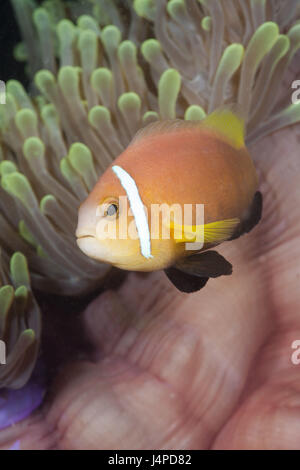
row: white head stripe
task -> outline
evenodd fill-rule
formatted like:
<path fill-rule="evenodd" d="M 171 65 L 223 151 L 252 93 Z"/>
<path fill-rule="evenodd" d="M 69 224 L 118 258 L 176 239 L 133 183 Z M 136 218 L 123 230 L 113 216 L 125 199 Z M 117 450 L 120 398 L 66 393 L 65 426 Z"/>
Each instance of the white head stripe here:
<path fill-rule="evenodd" d="M 117 165 L 113 165 L 112 169 L 120 181 L 121 185 L 125 189 L 135 221 L 139 238 L 140 244 L 141 254 L 146 258 L 152 258 L 151 252 L 151 248 L 150 233 L 148 223 L 143 204 L 139 194 L 138 189 L 134 180 L 124 169 Z"/>

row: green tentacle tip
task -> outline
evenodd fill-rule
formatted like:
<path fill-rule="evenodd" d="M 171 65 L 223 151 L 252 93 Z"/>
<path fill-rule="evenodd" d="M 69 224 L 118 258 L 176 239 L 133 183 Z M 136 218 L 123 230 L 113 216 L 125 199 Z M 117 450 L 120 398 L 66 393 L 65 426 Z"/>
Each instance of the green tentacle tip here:
<path fill-rule="evenodd" d="M 133 5 L 135 10 L 138 15 L 151 21 L 153 21 L 155 18 L 156 5 L 154 0 L 134 0 L 134 1 Z"/>
<path fill-rule="evenodd" d="M 26 138 L 30 136 L 36 136 L 38 133 L 38 121 L 36 113 L 33 110 L 25 108 L 20 110 L 16 113 L 15 120 L 16 125 L 21 134 L 23 138 Z"/>
<path fill-rule="evenodd" d="M 40 208 L 41 212 L 45 215 L 48 211 L 47 209 L 49 205 L 51 206 L 57 202 L 55 197 L 53 195 L 49 194 L 43 197 L 40 202 Z"/>
<path fill-rule="evenodd" d="M 141 100 L 139 96 L 136 93 L 132 92 L 126 92 L 128 93 L 124 93 L 119 97 L 118 102 L 118 106 L 121 112 L 126 115 L 127 112 L 134 111 L 134 110 L 139 111 L 141 108 Z"/>
<path fill-rule="evenodd" d="M 279 59 L 282 57 L 289 51 L 290 47 L 290 40 L 288 36 L 281 34 L 283 35 L 280 34 L 277 39 L 276 44 L 275 42 L 274 48 L 277 47 L 277 58 Z"/>
<path fill-rule="evenodd" d="M 276 35 L 276 37 L 279 33 L 279 27 L 277 23 L 270 21 L 268 21 L 264 23 L 257 28 L 257 32 L 259 32 L 263 31 L 267 32 L 273 36 Z"/>
<path fill-rule="evenodd" d="M 5 323 L 5 318 L 7 315 L 12 305 L 14 298 L 14 291 L 13 287 L 9 285 L 6 285 L 0 288 L 0 326 L 2 324 L 1 323 Z"/>
<path fill-rule="evenodd" d="M 23 286 L 19 286 L 15 291 L 15 297 L 27 297 L 28 293 L 28 290 L 26 286 L 22 285 Z"/>
<path fill-rule="evenodd" d="M 133 42 L 129 40 L 125 40 L 119 45 L 118 50 L 118 55 L 120 62 L 123 62 L 125 59 L 130 60 L 133 62 L 136 62 L 137 51 L 137 47 L 136 46 Z"/>
<path fill-rule="evenodd" d="M 23 286 L 30 288 L 30 279 L 27 261 L 25 256 L 19 252 L 15 252 L 11 258 L 10 263 L 10 271 L 13 283 L 16 288 Z"/>
<path fill-rule="evenodd" d="M 102 124 L 111 124 L 111 117 L 109 109 L 103 106 L 94 106 L 90 111 L 88 117 L 90 123 L 93 127 L 97 128 L 101 127 Z M 1 170 L 1 166 L 0 164 L 0 168 Z"/>
<path fill-rule="evenodd" d="M 99 83 L 106 82 L 110 82 L 112 79 L 112 73 L 110 69 L 103 67 L 99 68 L 98 68 L 93 72 L 92 77 L 92 82 Z"/>
<path fill-rule="evenodd" d="M 149 111 L 145 112 L 142 118 L 142 122 L 145 124 L 146 124 L 159 120 L 159 116 L 157 112 L 153 111 Z"/>
<path fill-rule="evenodd" d="M 103 91 L 108 91 L 111 89 L 113 77 L 112 79 L 112 71 L 107 68 L 98 68 L 92 73 L 91 78 L 91 83 L 92 87 L 96 92 L 100 94 L 102 90 Z"/>
<path fill-rule="evenodd" d="M 61 42 L 73 42 L 74 39 L 76 35 L 76 27 L 71 21 L 67 19 L 63 19 L 58 23 L 56 28 L 57 34 Z"/>
<path fill-rule="evenodd" d="M 154 61 L 157 57 L 157 56 L 161 54 L 162 50 L 161 46 L 158 40 L 154 39 L 147 39 L 142 43 L 141 48 L 142 55 L 143 55 L 146 61 L 150 63 Z"/>
<path fill-rule="evenodd" d="M 15 296 L 14 294 L 15 299 L 16 313 L 17 311 L 20 316 L 24 316 L 26 314 L 26 310 L 28 299 L 28 294 L 29 292 L 26 286 L 19 286 L 15 291 Z"/>
<path fill-rule="evenodd" d="M 279 28 L 277 24 L 273 22 L 269 21 L 264 23 L 257 28 L 250 41 L 248 47 L 255 47 L 259 44 L 261 48 L 260 54 L 264 54 L 271 49 L 277 39 L 279 32 Z"/>
<path fill-rule="evenodd" d="M 28 159 L 37 159 L 37 158 L 42 160 L 44 159 L 45 151 L 45 145 L 42 140 L 36 137 L 31 137 L 27 139 L 26 139 L 23 146 L 23 152 L 27 160 Z"/>
<path fill-rule="evenodd" d="M 185 15 L 186 11 L 185 4 L 184 0 L 170 0 L 167 5 L 167 9 L 168 13 L 171 17 L 171 18 L 175 20 L 180 18 Z"/>
<path fill-rule="evenodd" d="M 94 6 L 92 9 L 92 13 L 98 23 L 101 27 L 103 27 L 109 24 L 111 21 L 105 9 L 100 5 L 99 0 Z"/>
<path fill-rule="evenodd" d="M 97 36 L 95 32 L 91 30 L 84 30 L 80 32 L 78 42 L 78 46 L 82 53 L 86 53 L 88 51 L 89 55 L 90 54 L 90 50 L 96 51 L 97 45 L 97 40 L 98 40 Z"/>
<path fill-rule="evenodd" d="M 58 125 L 59 121 L 59 115 L 56 108 L 53 104 L 47 104 L 43 106 L 41 112 L 41 116 L 42 118 L 45 123 L 55 121 Z"/>
<path fill-rule="evenodd" d="M 102 30 L 101 34 L 101 38 L 104 45 L 107 50 L 116 50 L 121 40 L 121 33 L 119 29 L 116 26 L 112 25 L 108 25 Z"/>
<path fill-rule="evenodd" d="M 84 30 L 88 29 L 93 30 L 96 32 L 99 28 L 97 23 L 95 19 L 91 16 L 87 15 L 82 15 L 78 18 L 77 23 L 77 24 L 79 28 Z"/>
<path fill-rule="evenodd" d="M 23 348 L 26 349 L 30 347 L 30 345 L 34 344 L 36 341 L 37 340 L 35 332 L 33 329 L 26 329 L 25 331 L 24 329 L 20 335 L 20 340 L 21 340 L 23 344 Z"/>
<path fill-rule="evenodd" d="M 28 59 L 28 53 L 25 44 L 22 42 L 20 42 L 14 47 L 13 51 L 13 55 L 16 61 L 21 62 L 26 62 Z"/>
<path fill-rule="evenodd" d="M 26 286 L 22 285 L 17 288 L 14 295 L 17 302 L 18 307 L 22 309 L 23 313 L 24 312 L 28 298 L 28 292 L 29 292 Z"/>
<path fill-rule="evenodd" d="M 22 220 L 21 219 L 18 226 L 19 232 L 22 238 L 25 240 L 31 245 L 35 247 L 37 246 L 36 240 L 35 239 L 32 234 L 27 227 L 24 221 Z"/>
<path fill-rule="evenodd" d="M 168 69 L 161 75 L 159 83 L 159 87 L 164 87 L 168 85 L 169 85 L 173 88 L 175 87 L 179 92 L 179 88 L 181 83 L 181 78 L 179 72 L 175 69 L 170 69 L 172 68 Z"/>
<path fill-rule="evenodd" d="M 93 157 L 90 150 L 87 146 L 82 143 L 74 143 L 71 147 L 68 156 L 70 162 L 72 166 L 78 173 L 83 175 L 87 173 L 87 171 L 94 171 Z"/>
<path fill-rule="evenodd" d="M 65 13 L 65 6 L 64 6 L 62 1 L 60 0 L 44 0 L 43 3 L 43 7 L 46 8 L 50 15 L 51 19 L 52 22 L 56 24 L 60 19 L 64 17 Z"/>
<path fill-rule="evenodd" d="M 211 30 L 212 24 L 212 18 L 210 16 L 206 16 L 202 19 L 201 24 L 201 26 L 203 30 L 209 32 Z"/>
<path fill-rule="evenodd" d="M 288 36 L 291 42 L 294 54 L 300 47 L 300 24 L 294 24 L 296 25 L 292 26 L 288 32 L 287 36 Z"/>
<path fill-rule="evenodd" d="M 50 17 L 48 11 L 44 8 L 40 7 L 40 8 L 35 9 L 33 13 L 33 20 L 36 27 L 42 33 L 44 29 L 49 27 L 51 22 Z"/>
<path fill-rule="evenodd" d="M 58 75 L 58 82 L 61 88 L 65 95 L 66 96 L 79 96 L 79 73 L 78 68 L 70 66 L 65 66 L 60 68 Z"/>
<path fill-rule="evenodd" d="M 180 75 L 178 71 L 174 69 L 167 69 L 161 76 L 158 85 L 158 97 L 160 113 L 163 119 L 174 119 L 176 116 L 176 103 L 177 99 L 180 89 L 181 83 L 181 79 Z"/>
<path fill-rule="evenodd" d="M 45 259 L 49 258 L 47 254 L 40 245 L 38 245 L 36 250 L 37 254 L 40 258 Z"/>
<path fill-rule="evenodd" d="M 300 35 L 300 23 L 293 25 L 288 32 L 288 35 L 290 38 L 295 36 L 299 41 Z"/>
<path fill-rule="evenodd" d="M 55 84 L 55 76 L 48 70 L 40 70 L 35 74 L 34 81 L 37 87 L 42 93 L 46 94 Z"/>
<path fill-rule="evenodd" d="M 2 177 L 1 181 L 3 189 L 13 196 L 19 200 L 26 206 L 29 211 L 36 207 L 37 202 L 28 179 L 21 173 L 17 172 L 13 172 Z"/>
<path fill-rule="evenodd" d="M 20 95 L 25 95 L 27 96 L 26 92 L 22 84 L 18 80 L 10 79 L 6 84 L 6 91 L 10 93 L 14 96 L 16 97 Z"/>
<path fill-rule="evenodd" d="M 60 170 L 65 179 L 72 185 L 75 183 L 79 183 L 80 182 L 80 178 L 76 172 L 74 170 L 67 158 L 65 157 L 66 158 L 62 158 L 60 162 Z"/>
<path fill-rule="evenodd" d="M 192 105 L 188 107 L 185 112 L 184 117 L 185 120 L 199 121 L 205 118 L 206 114 L 204 110 L 201 106 L 196 105 Z"/>
<path fill-rule="evenodd" d="M 12 162 L 8 160 L 3 160 L 0 164 L 0 175 L 3 176 L 4 176 L 17 171 L 17 169 L 16 165 Z"/>
<path fill-rule="evenodd" d="M 236 43 L 234 43 L 226 47 L 222 56 L 219 66 L 220 68 L 224 67 L 228 68 L 233 71 L 237 70 L 241 63 L 244 55 L 244 48 L 242 44 Z"/>

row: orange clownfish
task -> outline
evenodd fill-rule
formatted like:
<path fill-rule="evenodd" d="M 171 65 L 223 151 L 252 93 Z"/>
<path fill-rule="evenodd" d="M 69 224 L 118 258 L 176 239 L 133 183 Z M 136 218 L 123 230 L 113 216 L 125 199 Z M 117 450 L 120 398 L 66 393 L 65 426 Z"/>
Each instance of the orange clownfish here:
<path fill-rule="evenodd" d="M 255 168 L 244 142 L 244 120 L 231 108 L 223 108 L 214 112 L 201 121 L 157 121 L 140 130 L 126 149 L 104 173 L 80 208 L 76 234 L 78 246 L 88 256 L 126 270 L 143 271 L 165 270 L 166 274 L 176 287 L 185 292 L 194 292 L 204 286 L 209 278 L 232 273 L 232 265 L 217 252 L 209 249 L 227 240 L 231 240 L 251 230 L 260 220 L 262 209 L 262 195 L 257 191 L 258 181 Z"/>

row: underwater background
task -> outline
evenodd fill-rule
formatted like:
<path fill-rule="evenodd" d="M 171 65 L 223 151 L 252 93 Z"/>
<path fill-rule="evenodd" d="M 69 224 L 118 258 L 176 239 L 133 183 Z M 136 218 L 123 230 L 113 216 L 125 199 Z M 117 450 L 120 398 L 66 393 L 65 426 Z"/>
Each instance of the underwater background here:
<path fill-rule="evenodd" d="M 49 439 L 37 444 L 39 438 L 28 443 L 10 435 L 10 426 L 27 418 L 39 421 L 52 401 L 52 385 L 66 364 L 78 362 L 79 373 L 84 361 L 96 362 L 104 358 L 104 370 L 110 349 L 128 323 L 134 331 L 155 327 L 149 320 L 137 321 L 132 309 L 118 301 L 118 296 L 135 297 L 134 304 L 138 310 L 151 310 L 151 306 L 142 304 L 147 291 L 148 275 L 140 274 L 128 281 L 125 273 L 88 258 L 79 251 L 75 237 L 78 207 L 87 196 L 103 172 L 126 147 L 140 128 L 159 119 L 200 120 L 222 104 L 238 102 L 246 117 L 246 141 L 250 149 L 276 131 L 300 123 L 300 105 L 291 102 L 292 82 L 299 78 L 300 10 L 298 1 L 251 0 L 145 0 L 127 1 L 101 0 L 47 1 L 13 0 L 0 3 L 1 49 L 0 79 L 6 83 L 6 104 L 0 104 L 0 338 L 6 345 L 6 364 L 0 364 L 0 429 L 7 431 L 0 438 L 2 448 L 81 448 L 80 439 L 74 443 L 70 436 L 61 443 L 54 417 L 47 426 L 56 428 Z M 103 441 L 103 448 L 134 446 L 139 447 L 135 440 L 126 441 L 126 432 L 119 434 L 107 425 L 114 440 Z M 162 296 L 159 302 L 172 304 L 175 294 L 154 278 L 153 291 Z M 165 438 L 171 448 L 198 448 L 196 441 L 186 442 L 182 436 L 174 441 Z M 165 443 L 145 438 L 140 447 L 164 447 Z M 110 371 L 113 377 L 124 372 L 120 358 Z M 102 448 L 100 444 L 92 439 L 82 442 L 82 447 Z M 268 223 L 277 225 L 268 214 L 273 212 L 272 201 L 264 213 Z M 98 332 L 92 325 L 99 312 L 103 311 Z M 262 151 L 253 153 L 255 164 L 264 158 Z M 76 391 L 77 381 L 72 375 L 68 387 Z M 164 329 L 158 312 L 156 320 L 163 337 Z M 179 353 L 174 351 L 168 358 L 171 363 Z M 129 337 L 116 355 L 121 357 Z M 264 174 L 272 173 L 272 167 L 261 169 Z M 101 307 L 94 307 L 102 293 Z M 135 288 L 135 283 L 142 283 L 141 291 Z M 182 350 L 179 363 L 187 352 Z"/>

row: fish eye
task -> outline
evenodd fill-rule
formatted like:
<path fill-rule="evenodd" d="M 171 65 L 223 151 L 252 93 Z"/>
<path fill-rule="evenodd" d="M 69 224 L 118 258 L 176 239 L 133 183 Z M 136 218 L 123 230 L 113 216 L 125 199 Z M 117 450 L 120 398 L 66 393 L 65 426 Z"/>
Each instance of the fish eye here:
<path fill-rule="evenodd" d="M 113 204 L 109 204 L 106 210 L 104 215 L 109 217 L 113 217 L 117 215 L 118 213 L 118 205 L 115 203 L 111 203 Z"/>
<path fill-rule="evenodd" d="M 107 197 L 107 198 L 100 202 L 100 203 L 97 208 L 96 212 L 97 216 L 104 217 L 113 220 L 118 218 L 120 210 L 119 204 L 119 200 L 117 198 L 113 197 Z"/>

